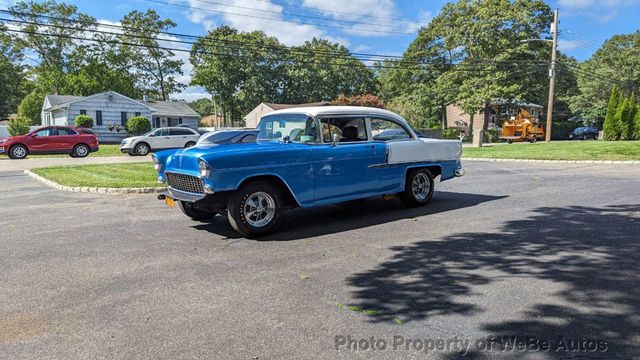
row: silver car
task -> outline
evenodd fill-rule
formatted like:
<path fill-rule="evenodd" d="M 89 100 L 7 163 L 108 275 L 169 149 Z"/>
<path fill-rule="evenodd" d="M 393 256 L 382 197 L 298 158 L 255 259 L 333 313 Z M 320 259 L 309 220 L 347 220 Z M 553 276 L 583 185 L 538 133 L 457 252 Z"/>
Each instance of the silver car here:
<path fill-rule="evenodd" d="M 126 153 L 132 156 L 145 156 L 153 151 L 176 148 L 183 148 L 190 147 L 196 144 L 201 135 L 196 131 L 192 129 L 184 127 L 166 127 L 156 129 L 140 136 L 135 136 L 126 138 L 121 142 L 120 149 L 123 153 Z"/>

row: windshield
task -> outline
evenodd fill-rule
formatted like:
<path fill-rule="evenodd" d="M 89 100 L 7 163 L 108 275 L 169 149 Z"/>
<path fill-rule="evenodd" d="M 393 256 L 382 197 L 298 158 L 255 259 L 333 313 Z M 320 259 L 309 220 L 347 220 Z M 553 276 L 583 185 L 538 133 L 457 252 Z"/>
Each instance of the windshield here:
<path fill-rule="evenodd" d="M 259 132 L 257 141 L 284 141 L 288 135 L 290 142 L 313 143 L 317 141 L 318 132 L 314 119 L 304 114 L 280 114 L 276 115 L 269 115 L 262 118 L 258 127 Z"/>

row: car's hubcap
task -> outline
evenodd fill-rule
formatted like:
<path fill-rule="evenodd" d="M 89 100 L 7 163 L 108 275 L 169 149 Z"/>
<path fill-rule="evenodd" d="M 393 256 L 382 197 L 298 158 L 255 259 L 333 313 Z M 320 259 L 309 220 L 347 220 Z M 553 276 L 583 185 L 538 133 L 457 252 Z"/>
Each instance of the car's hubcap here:
<path fill-rule="evenodd" d="M 88 151 L 86 147 L 84 146 L 79 146 L 76 151 L 76 154 L 79 156 L 84 156 L 86 155 Z"/>
<path fill-rule="evenodd" d="M 20 147 L 17 147 L 13 149 L 13 155 L 16 157 L 20 158 L 25 156 L 26 154 L 26 152 L 24 148 Z"/>
<path fill-rule="evenodd" d="M 257 192 L 248 197 L 244 204 L 243 210 L 244 214 L 244 217 L 249 225 L 259 228 L 268 224 L 274 219 L 276 207 L 275 205 L 275 201 L 272 196 L 264 192 Z"/>
<path fill-rule="evenodd" d="M 146 155 L 148 152 L 148 148 L 144 145 L 140 145 L 138 149 L 138 153 L 142 155 Z"/>
<path fill-rule="evenodd" d="M 429 194 L 431 185 L 429 179 L 427 175 L 423 173 L 418 173 L 414 178 L 412 186 L 412 191 L 414 196 L 417 200 L 421 202 L 426 200 Z"/>

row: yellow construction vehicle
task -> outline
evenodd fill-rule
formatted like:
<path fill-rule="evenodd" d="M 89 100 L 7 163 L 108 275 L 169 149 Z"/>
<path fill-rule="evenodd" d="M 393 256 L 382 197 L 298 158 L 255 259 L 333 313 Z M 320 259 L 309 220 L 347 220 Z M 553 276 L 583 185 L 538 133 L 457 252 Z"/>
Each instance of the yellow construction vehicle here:
<path fill-rule="evenodd" d="M 527 141 L 534 143 L 536 142 L 538 138 L 545 138 L 545 131 L 544 127 L 538 125 L 536 121 L 527 110 L 520 109 L 517 115 L 509 120 L 505 121 L 502 126 L 502 130 L 500 138 L 508 141 L 508 143 Z"/>

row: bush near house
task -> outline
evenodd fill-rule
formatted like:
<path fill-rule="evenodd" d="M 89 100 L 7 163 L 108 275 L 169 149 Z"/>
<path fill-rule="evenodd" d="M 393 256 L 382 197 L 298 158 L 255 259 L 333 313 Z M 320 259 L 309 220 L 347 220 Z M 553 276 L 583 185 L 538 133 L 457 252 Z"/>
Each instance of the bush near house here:
<path fill-rule="evenodd" d="M 460 139 L 460 130 L 457 128 L 449 128 L 443 130 L 442 135 L 443 139 L 458 140 Z"/>
<path fill-rule="evenodd" d="M 16 136 L 28 134 L 30 129 L 31 124 L 31 120 L 23 117 L 19 117 L 15 119 L 10 121 L 9 122 L 8 131 L 11 136 Z"/>
<path fill-rule="evenodd" d="M 92 118 L 90 116 L 86 115 L 80 115 L 75 118 L 75 125 L 79 127 L 88 128 L 94 127 L 93 126 L 94 122 Z"/>
<path fill-rule="evenodd" d="M 148 119 L 141 116 L 130 118 L 127 122 L 125 127 L 128 133 L 138 135 L 145 133 L 151 130 L 151 125 Z"/>
<path fill-rule="evenodd" d="M 349 96 L 343 94 L 338 96 L 338 97 L 330 103 L 334 105 L 363 106 L 381 108 L 385 108 L 385 102 L 377 96 L 372 94 L 357 95 Z"/>

